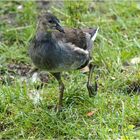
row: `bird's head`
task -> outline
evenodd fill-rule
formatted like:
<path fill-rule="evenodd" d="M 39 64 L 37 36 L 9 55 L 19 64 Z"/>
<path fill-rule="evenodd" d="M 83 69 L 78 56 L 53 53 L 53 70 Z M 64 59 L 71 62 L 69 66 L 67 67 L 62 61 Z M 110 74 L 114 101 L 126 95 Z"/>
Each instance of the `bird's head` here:
<path fill-rule="evenodd" d="M 57 30 L 64 33 L 64 30 L 60 24 L 60 22 L 57 17 L 51 14 L 52 13 L 47 13 L 45 14 L 41 14 L 43 15 L 39 16 L 39 25 L 38 26 L 42 28 L 42 29 L 46 31 L 46 30 L 48 31 L 51 30 L 49 31 Z"/>

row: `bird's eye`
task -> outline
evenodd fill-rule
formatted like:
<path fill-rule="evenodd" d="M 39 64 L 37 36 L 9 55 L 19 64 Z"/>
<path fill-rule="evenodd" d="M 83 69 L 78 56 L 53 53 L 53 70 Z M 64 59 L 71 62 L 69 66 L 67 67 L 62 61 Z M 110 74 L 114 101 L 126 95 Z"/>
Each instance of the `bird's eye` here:
<path fill-rule="evenodd" d="M 50 18 L 48 21 L 49 23 L 53 23 L 53 22 Z"/>

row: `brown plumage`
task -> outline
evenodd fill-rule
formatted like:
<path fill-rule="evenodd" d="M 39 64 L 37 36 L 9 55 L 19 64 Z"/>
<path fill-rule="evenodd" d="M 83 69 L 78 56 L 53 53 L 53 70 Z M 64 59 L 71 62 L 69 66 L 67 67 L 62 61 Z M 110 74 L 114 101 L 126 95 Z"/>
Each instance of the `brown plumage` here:
<path fill-rule="evenodd" d="M 92 86 L 91 82 L 92 72 L 94 67 L 93 66 L 90 62 L 91 57 L 90 54 L 93 44 L 92 45 L 92 40 L 94 41 L 96 37 L 98 29 L 76 29 L 62 28 L 62 26 L 60 26 L 59 21 L 55 16 L 49 13 L 48 13 L 46 14 L 45 14 L 40 17 L 36 34 L 33 40 L 32 41 L 30 48 L 30 56 L 33 62 L 39 69 L 43 69 L 49 71 L 57 80 L 59 84 L 60 92 L 59 101 L 57 106 L 57 110 L 60 110 L 62 106 L 62 101 L 64 89 L 64 85 L 61 79 L 61 73 L 62 71 L 66 71 L 80 69 L 88 65 L 90 70 L 89 71 L 87 86 L 89 92 L 89 96 L 94 96 L 97 90 L 97 86 L 96 81 L 94 86 Z"/>
<path fill-rule="evenodd" d="M 60 32 L 56 31 L 55 35 L 58 40 L 61 40 L 65 42 L 70 42 L 76 46 L 80 48 L 84 48 L 82 49 L 86 50 L 86 39 L 85 35 L 81 29 L 74 29 L 64 28 L 65 34 Z"/>

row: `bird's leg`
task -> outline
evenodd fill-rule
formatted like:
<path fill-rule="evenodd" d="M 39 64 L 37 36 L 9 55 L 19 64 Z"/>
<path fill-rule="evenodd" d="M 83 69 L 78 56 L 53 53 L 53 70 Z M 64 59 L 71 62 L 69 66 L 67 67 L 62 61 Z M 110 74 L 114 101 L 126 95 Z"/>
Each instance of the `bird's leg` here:
<path fill-rule="evenodd" d="M 90 63 L 89 66 L 89 71 L 87 84 L 87 88 L 89 93 L 89 97 L 95 96 L 97 92 L 97 79 L 95 76 L 95 82 L 93 86 L 92 83 L 92 79 L 93 71 L 95 67 L 94 65 Z"/>
<path fill-rule="evenodd" d="M 61 111 L 63 102 L 63 98 L 64 88 L 65 88 L 61 78 L 61 74 L 59 73 L 52 73 L 53 75 L 57 80 L 59 84 L 59 93 L 60 91 L 58 103 L 56 109 L 57 111 Z"/>

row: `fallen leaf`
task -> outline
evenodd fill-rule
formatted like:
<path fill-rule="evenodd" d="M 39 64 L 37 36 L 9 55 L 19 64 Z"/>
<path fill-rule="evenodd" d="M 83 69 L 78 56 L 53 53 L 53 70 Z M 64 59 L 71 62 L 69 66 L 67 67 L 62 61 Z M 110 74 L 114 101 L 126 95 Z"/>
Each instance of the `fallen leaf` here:
<path fill-rule="evenodd" d="M 95 111 L 90 111 L 92 112 L 88 112 L 87 115 L 89 117 L 93 116 L 95 113 Z"/>
<path fill-rule="evenodd" d="M 83 73 L 85 73 L 89 72 L 89 67 L 87 66 L 81 69 L 82 74 Z"/>
<path fill-rule="evenodd" d="M 111 79 L 111 80 L 115 80 L 116 78 L 112 76 Z"/>
<path fill-rule="evenodd" d="M 133 65 L 135 65 L 140 64 L 140 57 L 135 57 L 131 59 L 130 63 Z"/>

